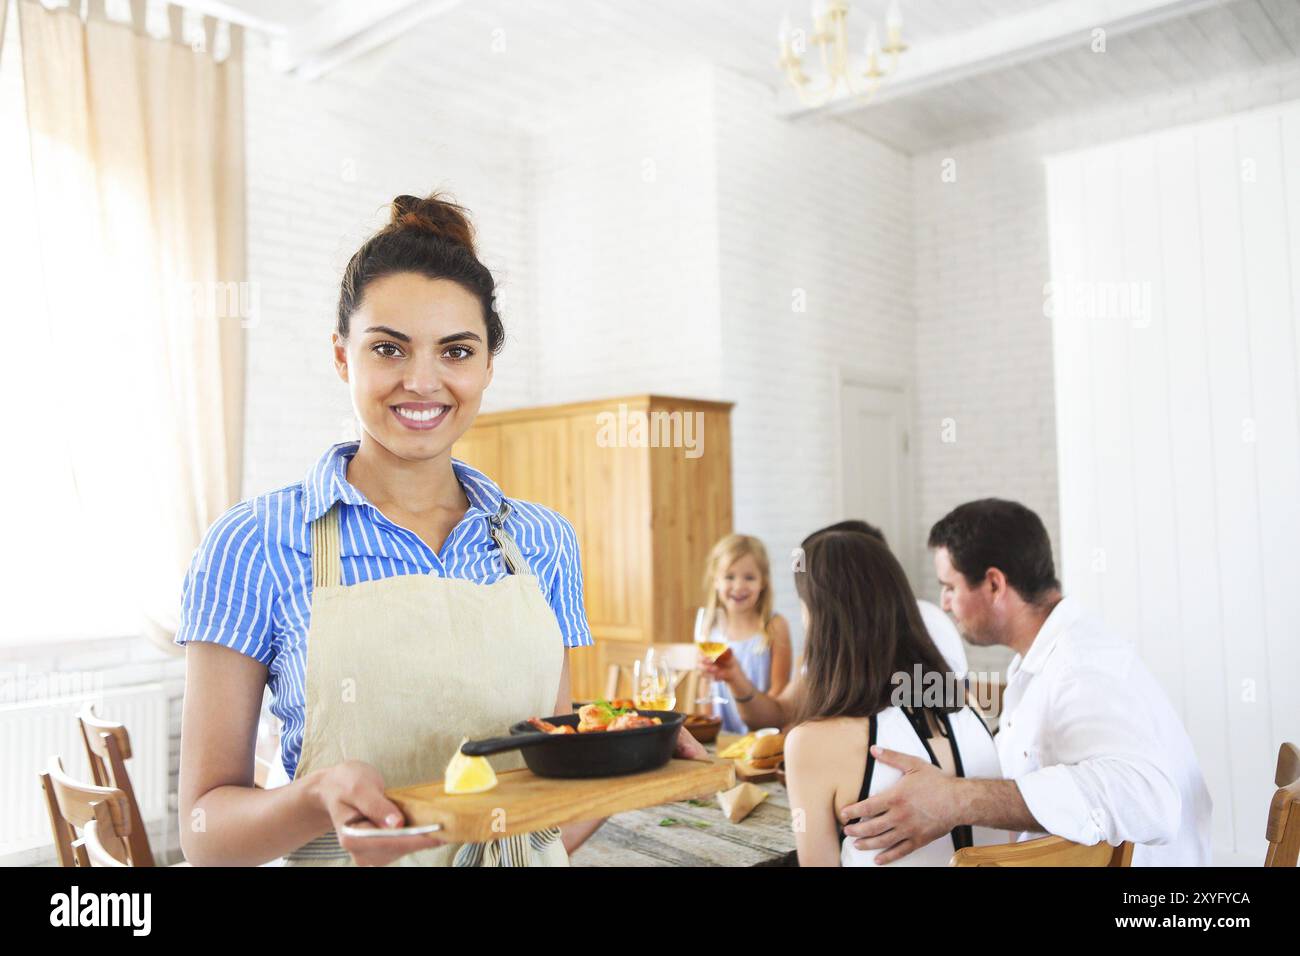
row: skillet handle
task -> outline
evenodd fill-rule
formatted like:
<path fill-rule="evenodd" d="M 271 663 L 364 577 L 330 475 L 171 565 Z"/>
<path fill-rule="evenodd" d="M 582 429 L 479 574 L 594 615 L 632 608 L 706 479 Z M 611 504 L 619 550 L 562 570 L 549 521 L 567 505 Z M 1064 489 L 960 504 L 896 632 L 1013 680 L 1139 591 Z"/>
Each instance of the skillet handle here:
<path fill-rule="evenodd" d="M 485 756 L 524 748 L 542 743 L 549 739 L 552 735 L 540 732 L 488 738 L 476 741 L 469 741 L 461 746 L 460 751 L 468 756 Z"/>

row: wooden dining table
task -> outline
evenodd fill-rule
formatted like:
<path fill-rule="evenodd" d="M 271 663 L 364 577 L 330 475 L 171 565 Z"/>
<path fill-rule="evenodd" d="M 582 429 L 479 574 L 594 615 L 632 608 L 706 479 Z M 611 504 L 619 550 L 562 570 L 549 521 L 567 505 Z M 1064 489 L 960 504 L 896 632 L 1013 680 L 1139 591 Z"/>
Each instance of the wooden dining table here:
<path fill-rule="evenodd" d="M 739 823 L 731 823 L 722 812 L 715 794 L 702 795 L 695 800 L 676 802 L 617 814 L 609 818 L 571 857 L 572 866 L 614 867 L 691 866 L 795 866 L 795 845 L 786 788 L 775 781 L 756 784 L 770 795 Z M 710 754 L 715 756 L 719 745 L 724 747 L 736 736 L 722 734 L 716 744 L 705 745 Z"/>

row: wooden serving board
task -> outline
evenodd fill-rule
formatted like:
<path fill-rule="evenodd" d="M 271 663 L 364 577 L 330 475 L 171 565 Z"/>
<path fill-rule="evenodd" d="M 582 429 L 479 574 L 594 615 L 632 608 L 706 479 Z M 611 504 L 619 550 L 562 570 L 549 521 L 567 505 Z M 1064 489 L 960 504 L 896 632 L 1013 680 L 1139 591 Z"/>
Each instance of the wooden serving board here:
<path fill-rule="evenodd" d="M 731 761 L 671 759 L 665 766 L 643 773 L 617 777 L 582 779 L 542 778 L 525 769 L 498 773 L 498 786 L 479 794 L 446 795 L 441 781 L 388 790 L 386 795 L 401 808 L 410 826 L 440 823 L 444 829 L 440 836 L 451 842 L 479 842 L 578 821 L 602 818 L 617 813 L 713 794 L 735 785 L 735 774 Z"/>
<path fill-rule="evenodd" d="M 766 769 L 752 768 L 742 761 L 736 760 L 734 764 L 737 777 L 745 782 L 759 783 L 772 781 L 777 779 L 776 767 Z"/>

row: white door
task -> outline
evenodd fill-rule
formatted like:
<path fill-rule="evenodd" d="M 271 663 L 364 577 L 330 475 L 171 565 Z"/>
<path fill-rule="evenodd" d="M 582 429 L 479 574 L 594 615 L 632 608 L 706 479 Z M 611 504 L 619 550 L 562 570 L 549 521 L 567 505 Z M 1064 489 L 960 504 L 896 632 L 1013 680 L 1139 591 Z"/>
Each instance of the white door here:
<path fill-rule="evenodd" d="M 845 378 L 841 381 L 840 490 L 840 517 L 861 519 L 881 529 L 896 556 L 911 576 L 915 547 L 911 539 L 911 496 L 908 401 L 904 388 Z"/>

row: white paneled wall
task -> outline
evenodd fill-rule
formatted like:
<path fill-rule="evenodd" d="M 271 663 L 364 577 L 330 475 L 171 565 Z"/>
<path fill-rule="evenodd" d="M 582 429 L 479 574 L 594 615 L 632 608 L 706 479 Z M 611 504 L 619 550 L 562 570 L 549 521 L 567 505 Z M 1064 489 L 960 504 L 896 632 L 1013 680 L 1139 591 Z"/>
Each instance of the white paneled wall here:
<path fill-rule="evenodd" d="M 1133 639 L 1180 711 L 1196 746 L 1215 804 L 1215 845 L 1254 858 L 1263 853 L 1262 831 L 1278 744 L 1300 739 L 1300 623 L 1292 594 L 1300 572 L 1300 167 L 1300 103 L 1291 103 L 1054 158 L 1048 164 L 1052 274 L 1048 303 L 1054 331 L 1062 568 L 1064 588 L 1097 608 L 1113 628 Z"/>

